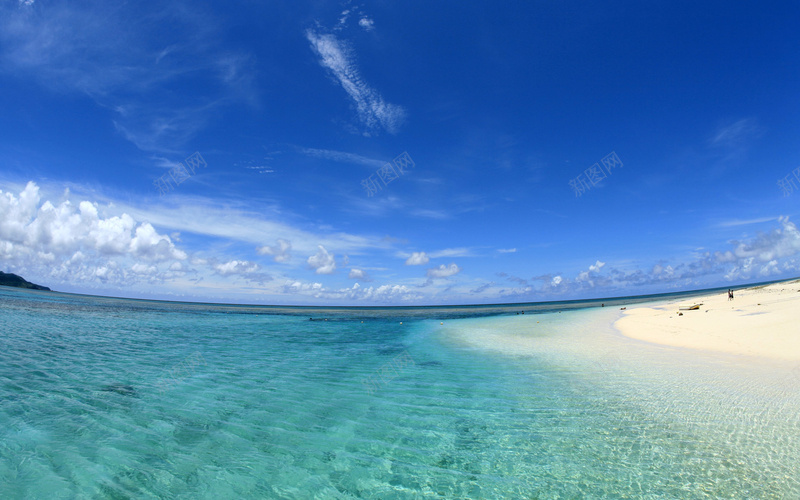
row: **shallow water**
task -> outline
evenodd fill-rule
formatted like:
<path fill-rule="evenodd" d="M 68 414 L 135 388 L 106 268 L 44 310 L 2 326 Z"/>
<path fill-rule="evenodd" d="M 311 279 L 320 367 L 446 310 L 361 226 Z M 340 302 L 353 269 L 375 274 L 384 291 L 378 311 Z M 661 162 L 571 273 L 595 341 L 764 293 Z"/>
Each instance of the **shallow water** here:
<path fill-rule="evenodd" d="M 766 498 L 800 498 L 800 377 L 793 366 L 659 347 L 621 337 L 609 326 L 619 313 L 611 308 L 471 318 L 464 308 L 365 311 L 218 307 L 68 296 L 2 289 L 0 295 L 3 332 L 0 353 L 0 498 Z"/>

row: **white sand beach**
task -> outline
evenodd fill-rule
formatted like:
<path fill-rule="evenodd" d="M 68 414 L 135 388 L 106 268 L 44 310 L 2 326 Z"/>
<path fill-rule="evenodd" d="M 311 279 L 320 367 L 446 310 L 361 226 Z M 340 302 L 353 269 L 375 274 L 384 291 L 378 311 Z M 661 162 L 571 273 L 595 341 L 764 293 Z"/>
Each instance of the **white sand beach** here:
<path fill-rule="evenodd" d="M 623 335 L 640 340 L 665 345 L 787 360 L 800 360 L 800 279 L 768 285 L 735 290 L 733 301 L 729 300 L 726 292 L 646 307 L 637 307 L 626 310 L 623 317 L 614 324 Z M 696 310 L 680 310 L 697 304 L 703 304 Z"/>

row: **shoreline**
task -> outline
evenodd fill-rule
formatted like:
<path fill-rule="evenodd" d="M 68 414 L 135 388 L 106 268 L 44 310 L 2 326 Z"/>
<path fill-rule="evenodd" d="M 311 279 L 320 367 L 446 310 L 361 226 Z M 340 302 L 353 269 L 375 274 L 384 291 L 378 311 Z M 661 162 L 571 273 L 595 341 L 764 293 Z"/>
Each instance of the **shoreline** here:
<path fill-rule="evenodd" d="M 788 361 L 800 361 L 800 279 L 734 290 L 734 300 L 728 300 L 726 292 L 694 297 L 689 300 L 670 301 L 625 310 L 622 317 L 612 325 L 626 337 L 660 345 Z M 680 309 L 701 304 L 697 310 L 684 310 Z"/>

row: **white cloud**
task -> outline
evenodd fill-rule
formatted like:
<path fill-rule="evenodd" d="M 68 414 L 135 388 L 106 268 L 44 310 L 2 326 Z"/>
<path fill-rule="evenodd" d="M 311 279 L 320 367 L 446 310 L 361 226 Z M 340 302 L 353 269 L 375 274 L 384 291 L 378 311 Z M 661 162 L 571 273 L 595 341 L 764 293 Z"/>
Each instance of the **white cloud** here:
<path fill-rule="evenodd" d="M 428 263 L 430 259 L 425 252 L 413 252 L 411 256 L 406 260 L 405 265 L 423 265 Z"/>
<path fill-rule="evenodd" d="M 311 292 L 316 294 L 323 290 L 323 285 L 320 283 L 305 283 L 298 281 L 286 285 L 285 288 L 290 293 L 306 293 Z"/>
<path fill-rule="evenodd" d="M 651 275 L 658 277 L 670 277 L 674 275 L 674 270 L 670 264 L 665 267 L 660 265 L 661 264 L 657 264 L 653 266 L 651 271 Z"/>
<path fill-rule="evenodd" d="M 292 258 L 289 252 L 292 247 L 291 243 L 284 239 L 278 238 L 276 246 L 266 246 L 258 247 L 256 250 L 259 255 L 270 255 L 274 257 L 274 261 L 278 263 L 283 263 L 288 261 Z"/>
<path fill-rule="evenodd" d="M 589 271 L 593 272 L 597 272 L 598 271 L 603 267 L 605 266 L 605 263 L 598 260 L 597 260 L 595 264 L 591 265 L 590 264 Z"/>
<path fill-rule="evenodd" d="M 725 279 L 730 281 L 757 278 L 765 278 L 787 272 L 795 272 L 800 271 L 800 267 L 794 259 L 787 259 L 800 253 L 800 233 L 794 223 L 790 222 L 788 217 L 780 217 L 778 220 L 782 227 L 767 233 L 762 233 L 748 242 L 732 241 L 735 249 L 724 252 L 715 252 L 713 257 L 707 252 L 703 257 L 704 266 L 693 266 L 703 268 L 708 267 L 709 261 L 724 265 L 732 265 L 725 274 Z M 780 259 L 785 259 L 781 266 Z"/>
<path fill-rule="evenodd" d="M 349 9 L 345 9 L 347 10 L 342 11 L 340 15 L 339 21 L 339 25 L 345 25 L 349 16 L 351 12 Z"/>
<path fill-rule="evenodd" d="M 63 201 L 56 204 L 42 198 L 39 187 L 30 181 L 18 194 L 0 191 L 0 258 L 4 265 L 38 278 L 50 285 L 65 284 L 73 288 L 95 289 L 108 286 L 107 291 L 133 287 L 138 284 L 159 284 L 190 272 L 181 264 L 189 259 L 185 251 L 178 248 L 169 236 L 160 233 L 148 222 L 139 222 L 129 214 L 105 215 L 110 211 L 119 209 L 112 205 L 104 206 L 86 201 L 71 202 L 69 191 L 65 192 Z"/>
<path fill-rule="evenodd" d="M 409 288 L 403 285 L 390 285 L 382 285 L 376 288 L 370 287 L 364 291 L 362 297 L 363 300 L 375 300 L 388 302 L 397 299 L 406 301 L 418 298 Z"/>
<path fill-rule="evenodd" d="M 220 264 L 213 265 L 214 272 L 220 276 L 228 278 L 237 276 L 242 278 L 249 282 L 253 282 L 263 284 L 272 280 L 272 277 L 265 273 L 261 272 L 261 268 L 259 264 L 250 261 L 234 259 Z"/>
<path fill-rule="evenodd" d="M 403 252 L 398 252 L 397 256 L 406 258 L 405 265 L 423 265 L 428 263 L 432 259 L 446 257 L 463 257 L 472 256 L 470 249 L 466 248 L 449 248 L 429 253 L 425 252 L 414 252 L 410 254 Z"/>
<path fill-rule="evenodd" d="M 174 299 L 243 297 L 248 293 L 228 278 L 241 277 L 250 282 L 264 283 L 273 278 L 264 272 L 253 272 L 237 275 L 220 266 L 230 261 L 246 262 L 246 255 L 224 255 L 225 241 L 246 247 L 251 244 L 263 255 L 288 259 L 285 263 L 299 267 L 307 261 L 287 258 L 298 251 L 310 256 L 322 246 L 362 255 L 375 249 L 390 249 L 394 242 L 377 237 L 368 237 L 335 231 L 327 227 L 311 232 L 273 221 L 263 211 L 258 214 L 210 199 L 183 197 L 176 193 L 166 200 L 145 200 L 141 208 L 122 200 L 84 201 L 61 186 L 46 185 L 41 189 L 34 183 L 12 187 L 13 191 L 0 190 L 0 262 L 21 274 L 41 278 L 39 282 L 47 286 L 62 285 L 59 289 L 84 293 L 119 294 L 122 290 L 134 296 L 154 296 L 153 287 L 140 287 L 140 283 L 160 280 L 157 294 L 180 294 Z M 177 243 L 177 235 L 192 233 L 186 244 L 200 245 L 198 253 L 190 255 Z M 155 266 L 159 272 L 155 277 L 133 272 L 131 267 L 138 263 Z M 277 303 L 281 301 L 282 286 L 274 283 L 270 289 L 278 295 L 270 298 Z M 262 247 L 264 234 L 276 235 L 273 244 Z M 76 191 L 98 196 L 97 192 L 78 186 L 71 186 Z M 64 200 L 56 202 L 46 201 L 44 190 L 51 199 Z M 222 247 L 210 248 L 214 242 L 220 242 Z M 60 198 L 51 194 L 64 191 Z M 204 281 L 204 287 L 195 286 L 200 281 Z M 371 281 L 369 275 L 361 281 Z"/>
<path fill-rule="evenodd" d="M 590 278 L 592 273 L 597 273 L 601 268 L 605 266 L 605 263 L 601 262 L 598 259 L 595 264 L 591 265 L 587 271 L 584 271 L 579 274 L 576 279 L 577 282 L 588 282 L 593 285 Z"/>
<path fill-rule="evenodd" d="M 300 152 L 308 156 L 326 159 L 338 162 L 364 165 L 376 168 L 383 166 L 387 161 L 368 158 L 357 154 L 332 150 L 309 148 L 300 148 Z"/>
<path fill-rule="evenodd" d="M 307 261 L 308 265 L 318 274 L 331 274 L 335 271 L 336 267 L 334 255 L 329 253 L 322 245 L 318 245 L 318 252 L 314 255 L 309 257 Z"/>
<path fill-rule="evenodd" d="M 711 140 L 711 145 L 734 145 L 743 141 L 759 133 L 759 127 L 754 119 L 745 118 L 726 126 L 722 127 L 716 132 Z"/>
<path fill-rule="evenodd" d="M 765 277 L 777 274 L 781 271 L 779 269 L 777 260 L 770 260 L 767 264 L 763 265 L 759 273 L 761 277 Z"/>
<path fill-rule="evenodd" d="M 130 247 L 133 254 L 139 257 L 160 261 L 171 259 L 187 259 L 186 253 L 175 248 L 169 237 L 164 235 L 159 235 L 153 227 L 148 223 L 143 223 L 135 229 L 136 236 L 131 240 Z"/>
<path fill-rule="evenodd" d="M 769 233 L 762 233 L 750 241 L 746 242 L 733 241 L 735 249 L 721 253 L 717 252 L 715 256 L 719 262 L 729 262 L 752 258 L 765 262 L 778 258 L 792 256 L 800 252 L 800 233 L 794 223 L 790 222 L 788 217 L 780 217 L 779 222 L 783 228 L 776 229 Z"/>
<path fill-rule="evenodd" d="M 136 3 L 74 2 L 54 2 L 33 6 L 33 0 L 23 0 L 22 4 L 33 8 L 7 8 L 8 3 L 0 1 L 0 71 L 25 82 L 30 80 L 61 92 L 71 92 L 92 98 L 99 106 L 112 111 L 115 116 L 111 121 L 120 135 L 145 151 L 175 151 L 207 123 L 215 109 L 236 101 L 254 102 L 257 94 L 252 83 L 252 60 L 249 55 L 227 49 L 223 52 L 206 41 L 219 36 L 220 23 L 197 9 L 168 8 L 157 11 L 144 12 L 145 7 Z M 171 92 L 176 85 L 186 90 L 178 94 Z M 210 85 L 196 86 L 198 77 Z M 204 89 L 202 97 L 193 88 Z M 148 22 L 130 22 L 146 18 Z M 169 22 L 169 30 L 160 29 Z"/>
<path fill-rule="evenodd" d="M 778 219 L 778 217 L 764 217 L 760 218 L 745 220 L 735 220 L 725 221 L 721 222 L 717 225 L 721 227 L 732 227 L 744 225 L 759 224 L 761 223 L 773 221 Z"/>
<path fill-rule="evenodd" d="M 451 257 L 463 257 L 472 256 L 471 251 L 467 248 L 452 248 L 444 249 L 439 251 L 433 252 L 430 255 L 431 258 Z"/>
<path fill-rule="evenodd" d="M 146 265 L 141 263 L 135 263 L 130 269 L 135 273 L 140 274 L 155 275 L 158 271 L 156 267 L 151 265 L 151 266 Z"/>
<path fill-rule="evenodd" d="M 211 198 L 182 198 L 177 205 L 167 204 L 149 204 L 146 210 L 133 206 L 125 206 L 124 202 L 116 201 L 117 206 L 122 207 L 137 219 L 148 220 L 155 225 L 219 239 L 230 239 L 259 246 L 264 244 L 263 235 L 268 235 L 291 242 L 291 251 L 302 254 L 309 254 L 315 252 L 319 244 L 328 247 L 335 247 L 349 253 L 360 253 L 367 249 L 384 249 L 390 246 L 389 242 L 382 241 L 379 237 L 368 237 L 347 233 L 321 230 L 314 232 L 296 228 L 275 220 L 279 214 L 273 215 L 262 213 L 255 214 L 251 211 L 232 206 Z M 172 193 L 171 198 L 178 198 L 178 193 Z"/>
<path fill-rule="evenodd" d="M 284 292 L 296 295 L 305 295 L 326 301 L 326 303 L 339 302 L 347 303 L 353 301 L 387 303 L 409 302 L 420 300 L 421 296 L 406 286 L 397 284 L 387 284 L 376 287 L 364 287 L 355 282 L 351 288 L 329 289 L 318 283 L 304 283 L 296 280 L 295 282 L 287 282 L 284 286 Z"/>
<path fill-rule="evenodd" d="M 369 281 L 369 276 L 364 270 L 356 268 L 351 268 L 348 277 L 350 279 L 358 279 L 364 281 Z"/>
<path fill-rule="evenodd" d="M 540 293 L 560 293 L 576 295 L 593 289 L 618 290 L 630 293 L 636 287 L 657 287 L 658 291 L 686 286 L 701 287 L 705 284 L 718 285 L 720 279 L 727 281 L 742 281 L 780 278 L 781 274 L 800 273 L 800 263 L 794 257 L 800 254 L 800 230 L 786 217 L 779 217 L 780 228 L 756 236 L 745 241 L 732 241 L 730 250 L 713 252 L 707 251 L 699 255 L 694 259 L 673 264 L 657 263 L 647 272 L 639 269 L 625 270 L 612 267 L 608 269 L 605 263 L 598 260 L 586 270 L 579 273 L 574 280 L 545 276 L 540 277 L 546 284 L 536 291 Z"/>
<path fill-rule="evenodd" d="M 402 107 L 385 102 L 382 96 L 364 81 L 355 65 L 350 51 L 345 44 L 332 35 L 328 34 L 320 34 L 308 29 L 306 35 L 314 51 L 320 58 L 320 64 L 331 72 L 356 105 L 357 112 L 360 120 L 367 128 L 368 132 L 377 130 L 380 126 L 390 133 L 396 133 L 405 116 L 405 112 Z"/>
<path fill-rule="evenodd" d="M 514 248 L 509 248 L 511 249 L 498 249 L 497 251 L 500 253 L 516 253 L 518 249 Z"/>
<path fill-rule="evenodd" d="M 437 268 L 427 269 L 427 276 L 430 278 L 446 278 L 454 275 L 460 272 L 461 268 L 454 263 L 447 265 L 442 264 Z"/>
<path fill-rule="evenodd" d="M 87 201 L 80 202 L 77 208 L 68 200 L 56 206 L 49 201 L 40 204 L 39 186 L 30 181 L 18 197 L 11 193 L 0 192 L 0 240 L 12 245 L 20 252 L 35 250 L 64 257 L 73 257 L 78 251 L 88 255 L 107 256 L 127 256 L 152 261 L 183 260 L 187 258 L 186 253 L 176 248 L 169 236 L 159 234 L 149 222 L 137 223 L 129 214 L 104 218 L 99 215 L 97 206 Z"/>
<path fill-rule="evenodd" d="M 241 260 L 232 260 L 225 263 L 214 266 L 215 270 L 221 275 L 225 276 L 234 275 L 244 275 L 254 273 L 259 271 L 260 267 L 257 263 Z"/>
<path fill-rule="evenodd" d="M 359 25 L 367 31 L 372 31 L 374 28 L 374 21 L 371 19 L 367 17 L 362 17 L 359 21 Z"/>
<path fill-rule="evenodd" d="M 409 212 L 413 215 L 421 217 L 439 220 L 445 220 L 451 218 L 451 214 L 444 210 L 422 209 L 414 209 Z"/>

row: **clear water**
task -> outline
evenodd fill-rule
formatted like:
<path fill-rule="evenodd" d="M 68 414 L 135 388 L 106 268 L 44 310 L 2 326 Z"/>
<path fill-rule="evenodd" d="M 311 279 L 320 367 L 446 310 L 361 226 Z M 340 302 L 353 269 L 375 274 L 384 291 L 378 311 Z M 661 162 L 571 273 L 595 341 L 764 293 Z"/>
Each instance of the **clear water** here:
<path fill-rule="evenodd" d="M 800 498 L 800 371 L 795 366 L 655 346 L 620 337 L 610 326 L 619 313 L 616 307 L 555 311 L 541 306 L 538 314 L 512 315 L 514 308 L 320 309 L 187 305 L 41 293 L 0 288 L 0 498 L 288 498 Z"/>

